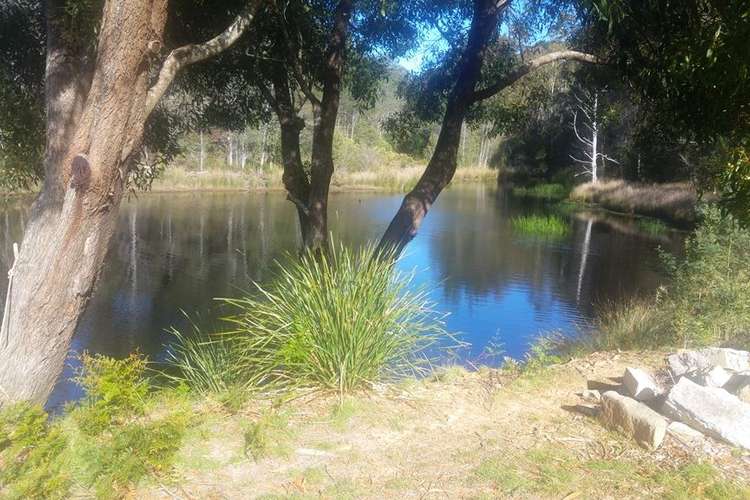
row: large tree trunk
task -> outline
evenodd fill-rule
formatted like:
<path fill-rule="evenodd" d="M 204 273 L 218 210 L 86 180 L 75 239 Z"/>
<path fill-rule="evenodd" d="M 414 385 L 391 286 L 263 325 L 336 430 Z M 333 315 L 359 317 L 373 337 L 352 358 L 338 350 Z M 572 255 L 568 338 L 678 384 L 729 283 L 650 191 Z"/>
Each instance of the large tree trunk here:
<path fill-rule="evenodd" d="M 379 246 L 381 251 L 393 251 L 398 254 L 416 234 L 422 221 L 439 194 L 451 181 L 456 169 L 458 150 L 461 138 L 461 128 L 468 109 L 474 100 L 475 89 L 480 76 L 485 49 L 496 33 L 499 12 L 505 4 L 496 0 L 475 0 L 474 11 L 467 44 L 463 51 L 457 72 L 457 80 L 449 96 L 439 136 L 432 156 L 423 174 L 413 189 L 405 197 L 400 208 L 382 236 Z"/>
<path fill-rule="evenodd" d="M 139 148 L 145 121 L 145 101 L 148 89 L 148 68 L 144 61 L 150 41 L 161 39 L 166 18 L 166 0 L 133 0 L 127 2 L 107 1 L 104 6 L 95 70 L 89 79 L 64 47 L 58 16 L 61 7 L 50 1 L 46 92 L 48 120 L 44 187 L 33 206 L 31 218 L 9 281 L 8 308 L 0 342 L 0 400 L 28 400 L 41 403 L 45 402 L 61 371 L 75 327 L 90 297 L 105 255 L 115 222 L 131 152 Z"/>
<path fill-rule="evenodd" d="M 180 68 L 218 53 L 236 41 L 254 16 L 257 2 L 252 2 L 222 34 L 202 44 L 183 47 L 172 52 L 162 67 L 155 85 L 149 88 L 149 65 L 162 41 L 167 15 L 167 0 L 106 0 L 103 9 L 93 70 L 84 65 L 85 59 L 72 51 L 62 30 L 65 4 L 62 0 L 47 0 L 48 32 L 46 80 L 47 142 L 44 186 L 34 204 L 18 257 L 10 271 L 6 305 L 0 333 L 0 403 L 22 400 L 45 403 L 62 369 L 74 331 L 94 289 L 116 221 L 128 171 L 140 149 L 146 120 Z"/>

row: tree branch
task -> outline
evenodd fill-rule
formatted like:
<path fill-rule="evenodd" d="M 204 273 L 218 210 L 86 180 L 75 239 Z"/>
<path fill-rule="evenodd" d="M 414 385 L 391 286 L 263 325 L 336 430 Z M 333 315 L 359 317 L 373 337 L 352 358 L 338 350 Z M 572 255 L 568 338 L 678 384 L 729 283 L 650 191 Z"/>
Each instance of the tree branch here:
<path fill-rule="evenodd" d="M 241 36 L 253 20 L 260 4 L 260 0 L 250 0 L 243 10 L 224 31 L 215 37 L 201 44 L 190 44 L 174 49 L 163 63 L 156 83 L 149 89 L 145 105 L 147 118 L 149 116 L 180 70 L 187 66 L 207 59 L 217 55 L 233 45 Z"/>
<path fill-rule="evenodd" d="M 473 98 L 473 102 L 489 98 L 511 85 L 530 72 L 543 66 L 551 63 L 563 60 L 572 60 L 595 64 L 601 63 L 594 55 L 571 50 L 563 50 L 549 53 L 535 58 L 522 65 L 490 86 L 480 90 L 475 91 Z"/>

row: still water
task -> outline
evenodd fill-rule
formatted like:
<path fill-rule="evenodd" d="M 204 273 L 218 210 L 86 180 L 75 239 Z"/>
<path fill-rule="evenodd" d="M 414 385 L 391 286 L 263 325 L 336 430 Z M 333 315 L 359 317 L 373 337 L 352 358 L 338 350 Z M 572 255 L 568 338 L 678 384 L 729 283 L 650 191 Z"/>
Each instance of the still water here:
<path fill-rule="evenodd" d="M 652 292 L 662 280 L 657 248 L 678 252 L 683 237 L 678 233 L 644 234 L 633 220 L 583 213 L 566 215 L 571 230 L 565 238 L 553 240 L 515 233 L 511 221 L 514 216 L 548 211 L 544 206 L 515 198 L 489 185 L 454 186 L 441 195 L 399 265 L 404 270 L 416 270 L 415 282 L 430 285 L 437 308 L 449 314 L 446 327 L 472 346 L 461 352 L 462 362 L 493 362 L 485 357 L 488 346 L 501 346 L 504 355 L 522 357 L 537 336 L 554 331 L 576 336 L 591 318 L 597 304 Z M 84 351 L 122 357 L 137 349 L 155 359 L 163 358 L 169 340 L 168 327 L 185 328 L 186 321 L 181 310 L 209 321 L 221 314 L 213 298 L 236 296 L 251 288 L 252 281 L 264 282 L 273 276 L 275 260 L 299 248 L 299 237 L 295 212 L 282 193 L 173 193 L 139 195 L 122 204 L 119 223 L 100 283 L 73 340 L 72 353 Z M 330 225 L 336 239 L 350 245 L 379 237 L 400 203 L 402 196 L 377 193 L 336 193 L 330 197 Z M 4 294 L 13 241 L 19 241 L 29 213 L 29 201 L 16 201 L 0 206 L 0 291 Z M 48 404 L 53 408 L 80 396 L 79 389 L 70 380 L 76 363 L 72 357 Z"/>

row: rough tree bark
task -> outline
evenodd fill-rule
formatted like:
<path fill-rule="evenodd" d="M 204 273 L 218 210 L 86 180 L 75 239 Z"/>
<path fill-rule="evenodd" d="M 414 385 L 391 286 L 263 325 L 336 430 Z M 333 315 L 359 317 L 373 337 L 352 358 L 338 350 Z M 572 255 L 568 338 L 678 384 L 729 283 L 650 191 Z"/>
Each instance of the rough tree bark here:
<path fill-rule="evenodd" d="M 530 72 L 547 64 L 562 60 L 576 60 L 584 62 L 597 62 L 594 56 L 575 51 L 562 51 L 546 54 L 526 62 L 519 67 L 488 87 L 476 91 L 479 80 L 487 46 L 496 34 L 499 16 L 508 4 L 508 0 L 475 0 L 468 39 L 458 64 L 456 81 L 448 98 L 440 132 L 433 154 L 423 174 L 413 189 L 405 196 L 400 207 L 381 238 L 378 251 L 400 254 L 403 249 L 415 236 L 424 218 L 442 190 L 449 184 L 455 174 L 458 150 L 461 138 L 461 125 L 471 104 L 489 98 L 511 85 Z"/>
<path fill-rule="evenodd" d="M 48 27 L 46 82 L 47 135 L 44 185 L 34 204 L 17 259 L 11 270 L 5 321 L 0 332 L 0 404 L 21 400 L 45 403 L 62 369 L 74 331 L 93 291 L 113 232 L 128 170 L 140 148 L 146 120 L 180 67 L 197 59 L 189 54 L 194 50 L 201 55 L 230 46 L 232 40 L 189 46 L 175 63 L 172 53 L 163 67 L 155 86 L 149 89 L 149 69 L 161 46 L 167 15 L 167 0 L 108 0 L 104 3 L 94 66 L 89 71 L 67 44 L 61 19 L 65 1 L 49 0 L 47 4 Z M 253 9 L 242 14 L 251 19 Z"/>

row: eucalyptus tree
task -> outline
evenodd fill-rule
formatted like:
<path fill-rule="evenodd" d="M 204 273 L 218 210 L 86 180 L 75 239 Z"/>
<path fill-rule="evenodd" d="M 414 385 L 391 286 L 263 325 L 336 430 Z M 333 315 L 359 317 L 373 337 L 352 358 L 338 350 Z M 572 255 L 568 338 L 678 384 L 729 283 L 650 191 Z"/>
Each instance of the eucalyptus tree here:
<path fill-rule="evenodd" d="M 347 91 L 358 108 L 365 109 L 373 106 L 379 94 L 380 85 L 387 76 L 390 61 L 409 50 L 415 43 L 421 20 L 431 11 L 414 0 L 402 2 L 383 2 L 379 0 L 278 0 L 268 3 L 255 31 L 241 41 L 239 50 L 230 52 L 201 68 L 199 77 L 192 73 L 182 83 L 189 92 L 215 102 L 227 100 L 238 103 L 235 110 L 242 114 L 257 114 L 261 110 L 274 112 L 279 123 L 283 177 L 288 199 L 296 205 L 304 248 L 316 250 L 326 247 L 328 234 L 327 213 L 329 187 L 334 169 L 334 135 L 343 91 Z M 311 115 L 312 121 L 312 145 L 309 158 L 302 157 L 301 136 Z M 217 126 L 232 127 L 226 117 L 214 114 L 211 122 Z M 231 88 L 224 82 L 233 82 Z"/>
<path fill-rule="evenodd" d="M 540 26 L 559 27 L 568 24 L 575 11 L 565 2 L 529 1 L 512 7 L 512 0 L 474 0 L 470 2 L 433 2 L 433 8 L 440 9 L 435 26 L 445 38 L 448 49 L 422 76 L 411 100 L 417 112 L 433 118 L 442 111 L 441 129 L 433 152 L 424 172 L 415 186 L 404 198 L 402 204 L 380 240 L 381 249 L 395 249 L 398 253 L 415 236 L 421 223 L 440 193 L 451 181 L 455 172 L 463 122 L 481 107 L 482 102 L 495 96 L 531 72 L 558 61 L 576 61 L 595 64 L 598 60 L 594 55 L 574 50 L 557 50 L 532 57 L 499 36 L 509 22 L 520 19 L 528 26 L 535 26 L 538 33 Z"/>
<path fill-rule="evenodd" d="M 43 184 L 36 199 L 16 260 L 11 269 L 0 336 L 0 403 L 22 399 L 44 403 L 61 371 L 74 330 L 92 294 L 106 254 L 129 172 L 140 157 L 146 128 L 152 114 L 178 72 L 185 67 L 218 54 L 233 44 L 250 25 L 260 2 L 251 0 L 238 12 L 225 13 L 225 29 L 209 40 L 171 48 L 165 31 L 170 13 L 167 0 L 49 0 L 43 5 L 39 2 L 10 0 L 0 14 L 27 13 L 35 24 L 34 38 L 44 37 L 43 103 L 45 112 L 45 148 L 42 162 Z M 3 50 L 5 72 L 22 74 L 27 68 L 12 57 L 17 55 Z M 21 10 L 6 7 L 15 3 Z"/>

